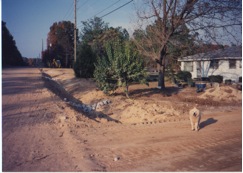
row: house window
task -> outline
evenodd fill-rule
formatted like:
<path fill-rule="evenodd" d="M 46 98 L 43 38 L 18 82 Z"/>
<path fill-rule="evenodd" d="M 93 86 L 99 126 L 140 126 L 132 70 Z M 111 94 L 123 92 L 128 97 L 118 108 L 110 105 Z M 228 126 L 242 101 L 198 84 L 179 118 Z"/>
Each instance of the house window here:
<path fill-rule="evenodd" d="M 193 71 L 193 62 L 184 62 L 184 71 L 194 72 Z"/>
<path fill-rule="evenodd" d="M 236 67 L 236 60 L 229 60 L 229 69 L 235 69 Z"/>
<path fill-rule="evenodd" d="M 218 69 L 219 65 L 219 60 L 211 60 L 210 63 L 210 68 L 214 69 Z"/>

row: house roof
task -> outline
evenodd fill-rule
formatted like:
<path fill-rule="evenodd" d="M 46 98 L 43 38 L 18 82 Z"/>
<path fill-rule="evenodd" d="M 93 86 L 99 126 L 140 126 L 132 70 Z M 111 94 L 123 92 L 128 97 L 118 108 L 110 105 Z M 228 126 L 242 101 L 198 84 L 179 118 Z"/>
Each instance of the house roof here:
<path fill-rule="evenodd" d="M 221 59 L 242 59 L 242 46 L 232 46 L 227 48 L 221 49 L 214 51 L 207 52 L 205 53 L 201 53 L 185 57 L 179 58 L 178 61 L 199 61 L 204 60 Z"/>

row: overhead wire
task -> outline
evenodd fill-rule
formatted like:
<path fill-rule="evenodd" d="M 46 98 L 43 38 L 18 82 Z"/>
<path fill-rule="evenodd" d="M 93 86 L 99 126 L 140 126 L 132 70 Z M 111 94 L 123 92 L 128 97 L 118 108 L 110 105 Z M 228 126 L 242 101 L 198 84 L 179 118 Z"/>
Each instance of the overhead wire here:
<path fill-rule="evenodd" d="M 77 7 L 77 14 L 79 14 L 79 11 L 78 10 L 83 7 L 84 7 L 85 3 L 86 5 L 88 1 L 91 1 L 89 0 L 85 0 L 87 1 L 83 1 L 85 2 L 83 3 Z M 77 28 L 80 28 L 81 25 L 80 24 L 78 25 L 77 23 Z M 78 0 L 78 2 L 79 2 L 79 1 Z"/>
<path fill-rule="evenodd" d="M 63 18 L 64 20 L 69 17 L 72 11 L 73 5 L 74 5 L 74 1 L 72 1 L 72 3 L 68 10 L 64 16 Z"/>
<path fill-rule="evenodd" d="M 109 12 L 105 14 L 98 18 L 102 18 L 109 15 L 114 12 L 129 4 L 133 1 L 135 0 L 131 0 L 129 1 L 128 2 L 124 4 Z M 94 15 L 94 17 L 108 9 L 119 2 L 121 0 L 119 0 L 114 3 L 110 5 L 101 11 Z M 80 7 L 79 5 L 79 9 L 82 5 L 83 6 L 90 0 L 86 0 Z M 81 27 L 82 24 L 81 24 L 79 25 L 77 26 L 80 27 Z"/>
<path fill-rule="evenodd" d="M 84 6 L 89 0 L 86 0 L 85 2 L 78 7 L 78 9 Z"/>
<path fill-rule="evenodd" d="M 119 2 L 120 1 L 122 0 L 119 0 L 117 1 L 104 9 L 96 14 L 95 13 L 94 17 L 108 9 Z"/>
<path fill-rule="evenodd" d="M 101 18 L 102 18 L 114 12 L 127 5 L 133 1 L 135 0 L 130 0 L 130 1 L 126 3 L 111 11 L 100 17 Z"/>
<path fill-rule="evenodd" d="M 93 17 L 95 17 L 99 14 L 103 12 L 116 4 L 122 0 L 117 0 L 117 1 L 107 7 L 94 15 Z M 90 6 L 92 6 L 98 1 L 96 1 Z M 77 27 L 81 27 L 82 24 L 81 24 Z M 86 20 L 92 19 L 90 18 Z"/>
<path fill-rule="evenodd" d="M 83 7 L 89 2 L 92 0 L 85 0 L 87 1 L 83 1 L 85 2 L 80 5 L 79 6 L 77 9 L 77 14 L 80 15 L 80 10 L 79 9 Z M 76 26 L 79 28 L 80 26 L 81 25 Z M 96 4 L 96 1 L 95 2 Z M 93 2 L 93 4 L 94 4 L 94 3 Z"/>

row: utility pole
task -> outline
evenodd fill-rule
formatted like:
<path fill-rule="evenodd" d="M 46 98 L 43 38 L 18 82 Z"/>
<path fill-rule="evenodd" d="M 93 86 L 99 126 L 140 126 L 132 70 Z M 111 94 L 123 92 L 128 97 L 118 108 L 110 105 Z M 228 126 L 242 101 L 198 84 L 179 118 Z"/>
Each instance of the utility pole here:
<path fill-rule="evenodd" d="M 43 52 L 44 54 L 43 47 L 43 38 L 42 41 L 42 45 L 41 58 L 43 62 Z"/>
<path fill-rule="evenodd" d="M 77 27 L 76 22 L 76 4 L 77 0 L 74 0 L 74 62 L 76 62 L 76 43 L 77 45 L 76 41 L 77 39 L 76 38 L 77 36 L 76 33 L 77 35 L 76 30 L 76 25 Z"/>

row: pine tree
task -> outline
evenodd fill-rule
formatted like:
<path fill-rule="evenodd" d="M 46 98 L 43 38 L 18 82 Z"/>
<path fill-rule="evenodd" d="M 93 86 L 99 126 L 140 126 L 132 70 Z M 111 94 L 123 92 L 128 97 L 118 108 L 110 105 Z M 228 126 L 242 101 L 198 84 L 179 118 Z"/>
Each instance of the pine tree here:
<path fill-rule="evenodd" d="M 18 49 L 16 45 L 16 43 L 13 37 L 10 32 L 6 26 L 6 22 L 3 22 L 2 20 L 2 65 L 4 66 L 11 65 L 16 66 L 23 65 L 23 59 L 21 54 Z"/>

